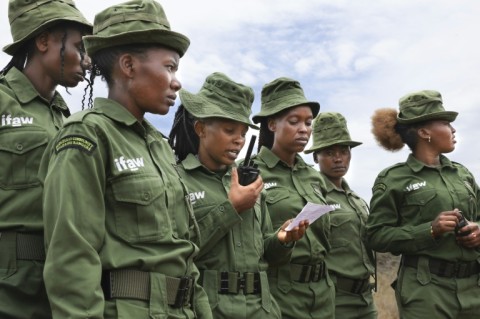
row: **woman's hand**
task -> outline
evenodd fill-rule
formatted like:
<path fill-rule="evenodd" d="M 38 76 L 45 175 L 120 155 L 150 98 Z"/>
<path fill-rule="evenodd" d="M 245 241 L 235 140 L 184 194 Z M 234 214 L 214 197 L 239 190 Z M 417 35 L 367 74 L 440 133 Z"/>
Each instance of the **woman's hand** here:
<path fill-rule="evenodd" d="M 432 234 L 434 237 L 438 237 L 443 234 L 447 232 L 454 231 L 456 226 L 461 218 L 462 216 L 458 209 L 453 209 L 455 210 L 441 212 L 431 223 L 432 230 Z"/>
<path fill-rule="evenodd" d="M 288 220 L 282 225 L 280 230 L 277 235 L 280 242 L 287 244 L 291 242 L 297 241 L 303 237 L 307 228 L 308 228 L 309 224 L 307 220 L 305 220 L 301 221 L 299 225 L 293 228 L 292 230 L 288 231 L 285 230 L 287 227 L 292 221 L 292 219 Z"/>
<path fill-rule="evenodd" d="M 467 225 L 460 229 L 459 228 L 459 233 L 466 233 L 469 235 L 461 236 L 457 236 L 456 238 L 458 243 L 464 247 L 473 248 L 480 246 L 480 231 L 478 223 L 467 221 Z"/>
<path fill-rule="evenodd" d="M 232 171 L 231 184 L 230 190 L 228 194 L 228 198 L 237 212 L 240 213 L 249 209 L 253 207 L 264 186 L 261 176 L 258 176 L 256 180 L 252 183 L 248 185 L 244 186 L 239 184 L 237 169 L 233 167 Z"/>

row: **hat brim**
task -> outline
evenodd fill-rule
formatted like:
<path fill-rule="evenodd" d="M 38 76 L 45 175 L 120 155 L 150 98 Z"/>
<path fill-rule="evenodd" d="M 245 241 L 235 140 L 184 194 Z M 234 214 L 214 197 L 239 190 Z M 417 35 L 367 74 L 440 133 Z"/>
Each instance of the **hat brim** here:
<path fill-rule="evenodd" d="M 317 116 L 320 109 L 320 105 L 318 102 L 306 101 L 308 102 L 304 102 L 293 105 L 289 105 L 279 109 L 261 111 L 255 115 L 252 119 L 254 123 L 258 123 L 263 119 L 261 118 L 266 118 L 281 112 L 287 109 L 305 105 L 309 106 L 312 110 L 313 119 Z"/>
<path fill-rule="evenodd" d="M 88 29 L 90 34 L 93 30 L 93 27 L 88 21 L 77 16 L 67 16 L 65 17 L 52 19 L 40 25 L 29 34 L 18 40 L 14 42 L 3 47 L 3 52 L 12 56 L 29 40 L 33 38 L 39 34 L 43 31 L 57 24 L 64 22 L 69 23 L 67 22 L 77 23 L 84 26 Z"/>
<path fill-rule="evenodd" d="M 244 120 L 239 120 L 235 115 L 227 113 L 220 105 L 215 105 L 215 108 L 219 110 L 219 112 L 214 114 L 207 114 L 203 111 L 206 105 L 213 104 L 208 100 L 198 94 L 193 94 L 183 89 L 179 91 L 179 95 L 182 103 L 185 107 L 194 117 L 199 119 L 210 118 L 221 118 L 231 120 L 242 123 L 247 125 L 253 129 L 259 130 L 259 127 L 250 122 L 248 118 Z"/>
<path fill-rule="evenodd" d="M 355 141 L 347 140 L 340 140 L 338 141 L 330 142 L 329 144 L 328 142 L 317 146 L 313 146 L 309 149 L 308 150 L 304 150 L 304 153 L 307 154 L 324 149 L 325 148 L 335 145 L 340 145 L 349 146 L 352 148 L 353 148 L 362 144 L 364 143 Z"/>
<path fill-rule="evenodd" d="M 443 112 L 438 112 L 427 114 L 420 116 L 408 119 L 403 119 L 399 117 L 397 117 L 397 119 L 398 123 L 403 124 L 411 124 L 428 121 L 435 120 L 445 120 L 451 122 L 455 121 L 456 118 L 458 114 L 458 112 L 450 111 L 441 111 Z"/>
<path fill-rule="evenodd" d="M 93 35 L 84 36 L 83 39 L 86 50 L 88 55 L 93 55 L 100 50 L 121 45 L 134 44 L 158 44 L 172 49 L 178 53 L 182 57 L 187 50 L 190 44 L 190 40 L 182 34 L 168 30 L 150 29 L 152 30 L 144 30 L 133 32 L 126 32 L 111 36 L 104 37 Z"/>

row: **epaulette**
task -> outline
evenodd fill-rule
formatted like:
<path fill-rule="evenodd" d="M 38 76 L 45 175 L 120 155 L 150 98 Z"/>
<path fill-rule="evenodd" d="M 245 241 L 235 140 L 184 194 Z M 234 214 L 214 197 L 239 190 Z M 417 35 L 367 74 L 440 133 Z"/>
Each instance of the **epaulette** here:
<path fill-rule="evenodd" d="M 67 126 L 74 123 L 79 123 L 83 122 L 84 118 L 88 115 L 94 113 L 98 113 L 96 110 L 92 109 L 87 109 L 73 114 L 64 120 L 63 126 Z"/>
<path fill-rule="evenodd" d="M 388 173 L 389 172 L 394 169 L 398 167 L 401 167 L 405 165 L 405 162 L 400 162 L 393 165 L 382 170 L 378 175 L 378 177 L 385 177 Z"/>

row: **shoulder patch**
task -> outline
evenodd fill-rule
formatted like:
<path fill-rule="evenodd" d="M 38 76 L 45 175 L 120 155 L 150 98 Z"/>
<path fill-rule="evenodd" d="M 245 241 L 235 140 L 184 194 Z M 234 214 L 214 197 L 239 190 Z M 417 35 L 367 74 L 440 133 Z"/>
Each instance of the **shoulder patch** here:
<path fill-rule="evenodd" d="M 90 139 L 83 136 L 77 135 L 68 135 L 63 137 L 56 143 L 55 148 L 55 153 L 57 154 L 62 151 L 66 149 L 71 149 L 71 148 L 80 150 L 84 152 L 89 155 L 91 155 L 98 145 Z"/>

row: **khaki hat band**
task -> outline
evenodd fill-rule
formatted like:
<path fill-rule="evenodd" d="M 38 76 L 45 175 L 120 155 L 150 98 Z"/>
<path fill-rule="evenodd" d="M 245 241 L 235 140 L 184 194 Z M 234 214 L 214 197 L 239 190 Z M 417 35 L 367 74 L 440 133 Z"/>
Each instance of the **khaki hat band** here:
<path fill-rule="evenodd" d="M 204 83 L 203 87 L 213 92 L 218 95 L 222 96 L 222 97 L 228 99 L 226 100 L 231 100 L 240 103 L 244 104 L 244 99 L 236 95 L 228 95 L 224 94 L 224 90 L 223 90 L 215 85 L 208 83 Z M 239 94 L 241 93 L 240 91 Z"/>
<path fill-rule="evenodd" d="M 11 24 L 19 17 L 25 13 L 27 12 L 43 5 L 50 2 L 53 2 L 53 0 L 38 0 L 31 4 L 23 6 L 23 7 L 15 16 L 11 17 Z M 62 2 L 68 5 L 74 6 L 74 4 L 72 0 L 59 0 L 57 1 Z"/>
<path fill-rule="evenodd" d="M 94 28 L 93 33 L 96 34 L 100 32 L 110 26 L 116 24 L 124 22 L 141 20 L 142 21 L 157 23 L 163 25 L 166 29 L 170 29 L 169 24 L 167 20 L 156 15 L 150 14 L 148 13 L 132 12 L 130 13 L 124 12 L 119 14 L 118 14 L 111 17 L 100 24 L 95 25 Z"/>

